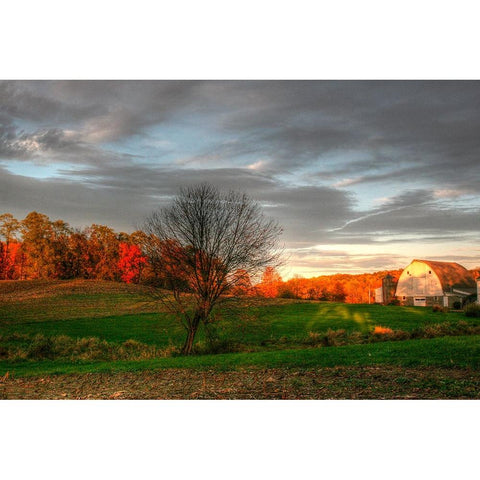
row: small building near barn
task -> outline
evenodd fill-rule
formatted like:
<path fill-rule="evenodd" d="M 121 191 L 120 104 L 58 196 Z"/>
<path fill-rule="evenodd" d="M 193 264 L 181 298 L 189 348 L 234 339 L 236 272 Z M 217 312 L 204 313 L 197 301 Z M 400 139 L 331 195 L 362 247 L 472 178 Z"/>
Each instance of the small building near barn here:
<path fill-rule="evenodd" d="M 375 289 L 375 303 L 382 304 L 383 302 L 383 288 L 381 287 L 379 287 Z"/>
<path fill-rule="evenodd" d="M 395 278 L 388 273 L 382 280 L 382 286 L 375 289 L 375 303 L 383 304 L 384 305 L 388 305 L 397 300 L 395 298 L 396 283 Z"/>
<path fill-rule="evenodd" d="M 468 297 L 475 294 L 477 289 L 475 280 L 472 273 L 458 263 L 423 260 L 413 260 L 403 271 L 398 281 L 395 294 L 397 298 L 403 305 L 418 306 L 430 306 L 437 305 L 452 308 L 455 302 L 459 302 L 463 305 Z"/>

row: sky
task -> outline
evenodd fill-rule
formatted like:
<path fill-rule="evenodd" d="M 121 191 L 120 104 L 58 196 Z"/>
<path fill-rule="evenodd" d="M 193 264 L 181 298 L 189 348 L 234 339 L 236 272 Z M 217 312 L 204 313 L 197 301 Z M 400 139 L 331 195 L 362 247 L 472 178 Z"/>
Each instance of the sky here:
<path fill-rule="evenodd" d="M 245 191 L 262 205 L 266 215 L 276 218 L 284 229 L 281 241 L 285 247 L 286 263 L 282 270 L 284 279 L 296 274 L 308 277 L 336 273 L 360 273 L 405 267 L 414 258 L 457 262 L 471 269 L 480 265 L 480 81 L 0 81 L 0 213 L 10 212 L 20 219 L 35 210 L 79 228 L 94 223 L 107 224 L 118 231 L 133 232 L 152 211 L 167 205 L 180 187 L 207 181 L 221 188 Z"/>

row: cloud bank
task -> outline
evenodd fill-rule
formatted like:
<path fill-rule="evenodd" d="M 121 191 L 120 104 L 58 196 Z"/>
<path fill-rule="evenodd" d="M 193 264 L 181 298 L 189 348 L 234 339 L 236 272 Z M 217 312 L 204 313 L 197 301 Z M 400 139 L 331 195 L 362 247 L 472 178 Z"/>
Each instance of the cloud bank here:
<path fill-rule="evenodd" d="M 152 210 L 166 204 L 180 186 L 207 181 L 222 187 L 245 191 L 262 203 L 267 214 L 276 217 L 284 225 L 284 241 L 291 254 L 290 271 L 309 275 L 337 271 L 369 271 L 402 266 L 413 257 L 459 258 L 469 268 L 480 264 L 478 244 L 480 201 L 480 83 L 475 81 L 436 82 L 432 81 L 197 81 L 0 81 L 0 209 L 21 217 L 35 209 L 78 226 L 104 222 L 117 229 L 130 231 Z M 334 256 L 326 253 L 325 246 L 343 254 Z"/>

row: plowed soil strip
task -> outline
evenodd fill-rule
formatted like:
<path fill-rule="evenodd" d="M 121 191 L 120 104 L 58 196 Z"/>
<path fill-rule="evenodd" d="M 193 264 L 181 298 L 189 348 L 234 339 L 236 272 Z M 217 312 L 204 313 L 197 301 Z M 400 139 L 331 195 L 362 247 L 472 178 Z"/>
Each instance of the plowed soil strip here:
<path fill-rule="evenodd" d="M 456 399 L 480 399 L 480 371 L 475 369 L 443 368 L 424 367 L 418 368 L 381 367 L 342 367 L 307 369 L 243 369 L 225 372 L 178 369 L 138 372 L 71 374 L 24 378 L 13 378 L 7 375 L 0 379 L 0 399 Z"/>

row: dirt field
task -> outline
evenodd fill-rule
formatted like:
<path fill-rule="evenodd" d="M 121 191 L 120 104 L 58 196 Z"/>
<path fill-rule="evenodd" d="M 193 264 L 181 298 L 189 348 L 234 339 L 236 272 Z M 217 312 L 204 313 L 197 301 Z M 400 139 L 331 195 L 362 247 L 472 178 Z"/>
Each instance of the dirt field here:
<path fill-rule="evenodd" d="M 475 370 L 451 368 L 344 367 L 305 370 L 283 369 L 242 370 L 225 372 L 206 371 L 202 372 L 185 369 L 175 369 L 152 372 L 68 374 L 38 378 L 13 378 L 7 375 L 0 380 L 0 399 L 333 399 L 379 399 L 480 398 L 480 372 Z"/>

